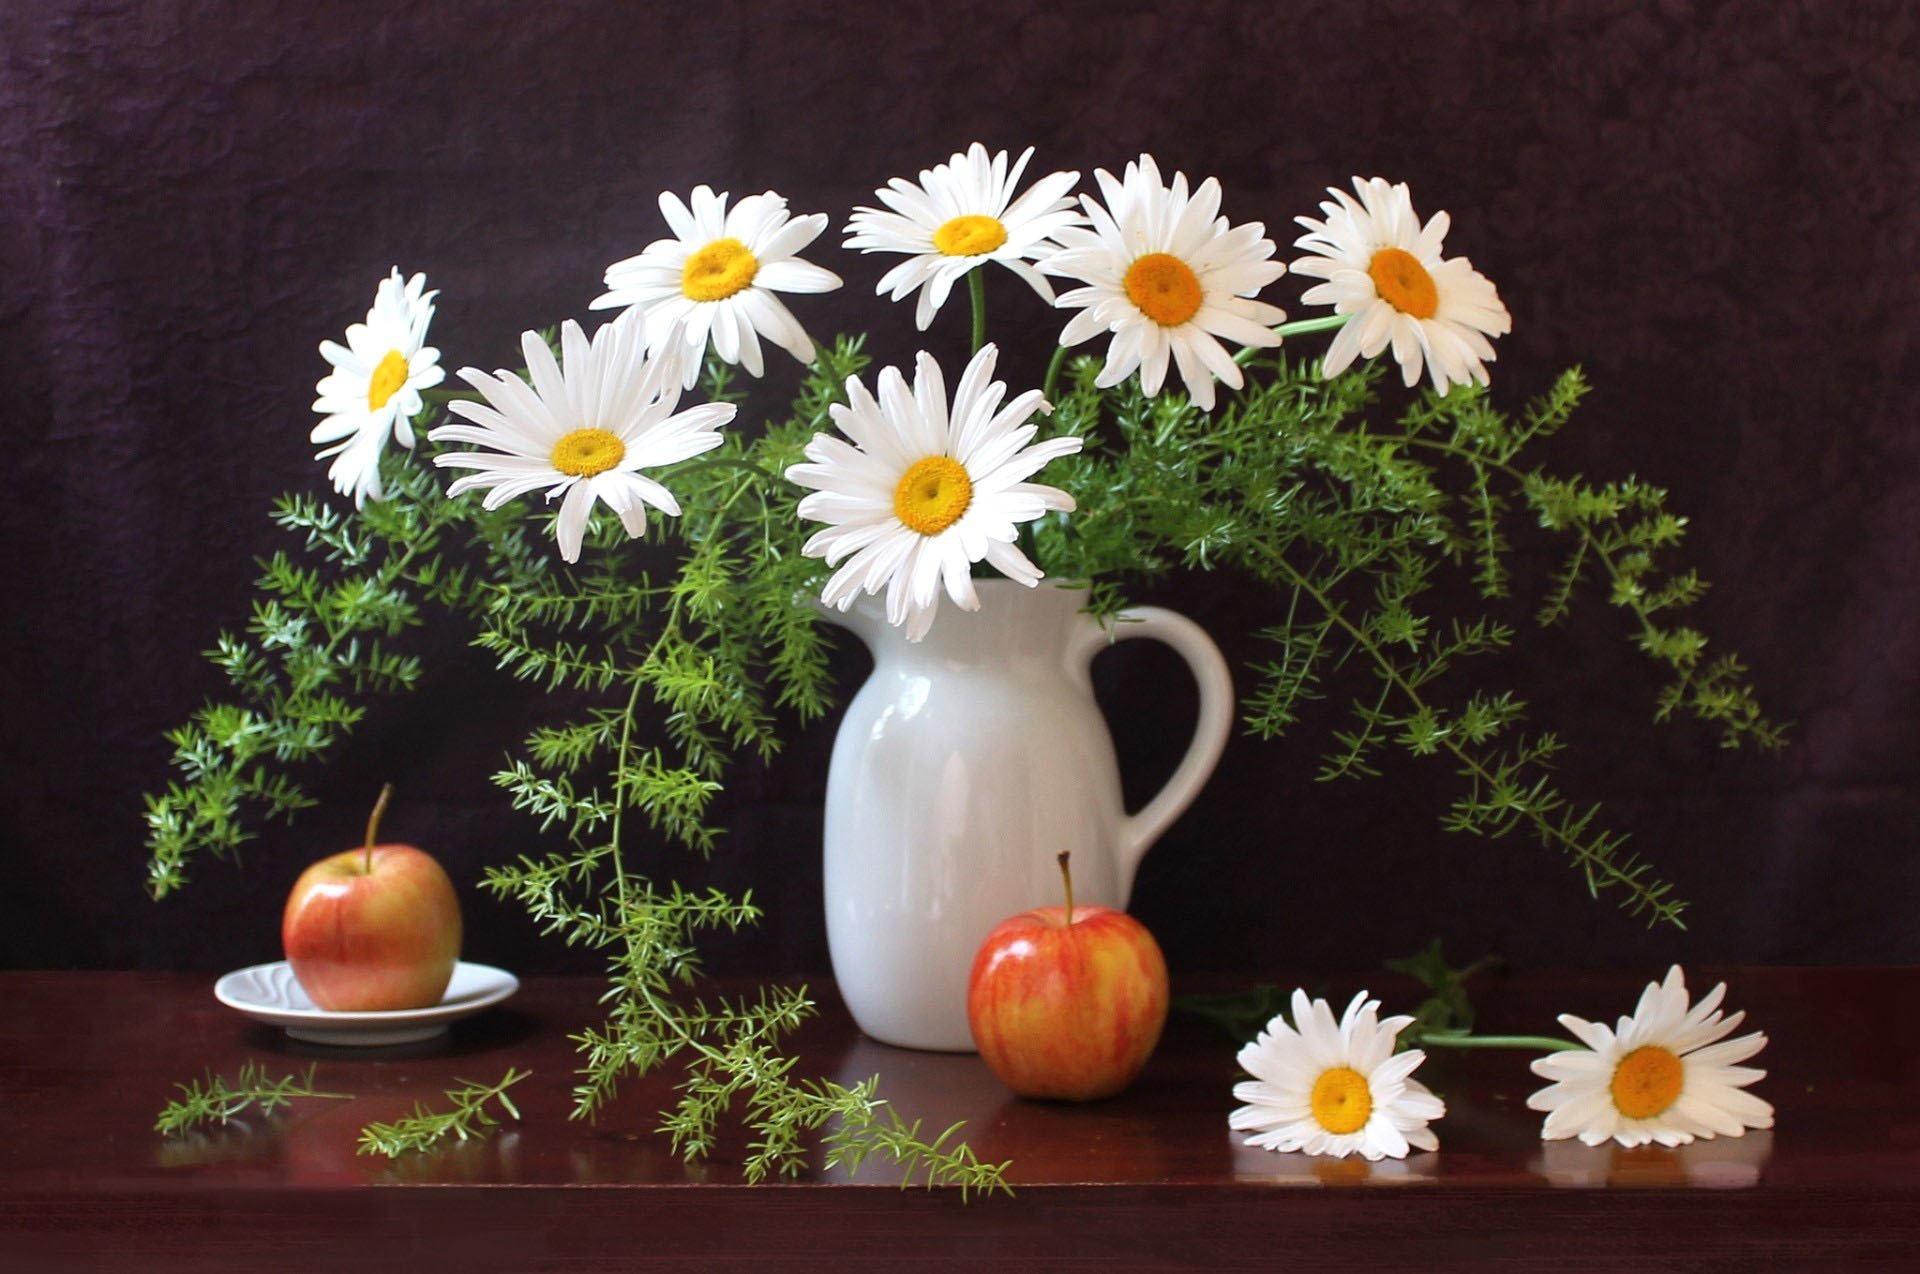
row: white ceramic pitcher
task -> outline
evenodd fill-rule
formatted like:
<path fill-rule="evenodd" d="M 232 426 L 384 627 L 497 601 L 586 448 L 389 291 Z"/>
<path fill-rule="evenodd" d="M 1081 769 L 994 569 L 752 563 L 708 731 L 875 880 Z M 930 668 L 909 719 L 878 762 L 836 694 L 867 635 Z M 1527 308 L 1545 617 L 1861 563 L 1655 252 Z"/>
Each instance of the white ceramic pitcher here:
<path fill-rule="evenodd" d="M 1125 907 L 1141 856 L 1192 800 L 1217 764 L 1231 726 L 1235 702 L 1226 661 L 1201 628 L 1182 616 L 1153 606 L 1124 611 L 1108 629 L 1083 613 L 1085 590 L 977 580 L 982 606 L 972 613 L 944 604 L 924 641 L 912 644 L 885 622 L 881 599 L 864 596 L 849 613 L 826 612 L 865 640 L 876 666 L 847 709 L 834 743 L 826 795 L 824 888 L 831 959 L 840 990 L 859 1028 L 881 1042 L 922 1049 L 971 1051 L 964 996 L 973 955 L 994 924 L 1025 909 L 1062 902 L 1057 853 L 1070 851 L 1076 901 Z M 1186 660 L 1199 686 L 1200 708 L 1195 736 L 1165 787 L 1135 815 L 1125 813 L 1112 739 L 1092 693 L 1090 664 L 1111 641 L 1145 637 L 1166 641 Z"/>

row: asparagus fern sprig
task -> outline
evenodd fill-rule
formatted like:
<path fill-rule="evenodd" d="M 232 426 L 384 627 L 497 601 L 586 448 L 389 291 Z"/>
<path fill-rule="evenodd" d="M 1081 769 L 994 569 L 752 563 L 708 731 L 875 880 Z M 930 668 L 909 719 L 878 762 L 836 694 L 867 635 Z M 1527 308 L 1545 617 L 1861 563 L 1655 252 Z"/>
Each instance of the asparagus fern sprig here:
<path fill-rule="evenodd" d="M 249 1108 L 256 1108 L 266 1116 L 300 1098 L 347 1100 L 352 1095 L 318 1090 L 314 1084 L 315 1067 L 309 1066 L 302 1076 L 286 1075 L 273 1079 L 259 1063 L 243 1063 L 232 1080 L 209 1071 L 202 1079 L 176 1084 L 182 1095 L 166 1104 L 155 1121 L 155 1130 L 170 1137 L 211 1123 L 228 1124 Z"/>
<path fill-rule="evenodd" d="M 507 1091 L 530 1076 L 531 1072 L 512 1067 L 493 1085 L 457 1080 L 462 1086 L 445 1091 L 448 1108 L 436 1110 L 419 1101 L 411 1114 L 395 1121 L 370 1123 L 362 1130 L 357 1152 L 394 1158 L 409 1152 L 431 1149 L 450 1137 L 464 1142 L 497 1125 L 500 1120 L 487 1108 L 492 1104 L 517 1121 L 520 1116 Z"/>

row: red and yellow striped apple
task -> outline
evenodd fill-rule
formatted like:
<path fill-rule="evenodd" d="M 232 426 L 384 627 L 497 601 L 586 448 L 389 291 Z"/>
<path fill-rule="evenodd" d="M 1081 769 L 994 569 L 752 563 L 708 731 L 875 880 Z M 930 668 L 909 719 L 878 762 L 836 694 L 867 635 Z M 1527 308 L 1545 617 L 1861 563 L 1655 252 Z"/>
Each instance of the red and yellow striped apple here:
<path fill-rule="evenodd" d="M 298 982 L 316 1006 L 324 1010 L 362 1012 L 425 1008 L 441 1002 L 459 955 L 463 927 L 458 901 L 449 877 L 434 858 L 410 844 L 374 844 L 379 821 L 391 793 L 390 786 L 383 788 L 368 824 L 365 844 L 315 862 L 296 880 L 283 914 L 282 936 L 286 957 Z"/>
<path fill-rule="evenodd" d="M 978 949 L 970 974 L 967 1004 L 971 1034 L 984 1061 L 1007 1086 L 1021 1096 L 1085 1101 L 1114 1096 L 1134 1080 L 1158 1042 L 1168 1011 L 1168 980 L 1165 959 L 1150 932 L 1130 915 L 1101 905 L 1074 907 L 1066 853 L 1058 856 L 1066 886 L 1065 907 L 1039 907 L 1002 921 Z"/>

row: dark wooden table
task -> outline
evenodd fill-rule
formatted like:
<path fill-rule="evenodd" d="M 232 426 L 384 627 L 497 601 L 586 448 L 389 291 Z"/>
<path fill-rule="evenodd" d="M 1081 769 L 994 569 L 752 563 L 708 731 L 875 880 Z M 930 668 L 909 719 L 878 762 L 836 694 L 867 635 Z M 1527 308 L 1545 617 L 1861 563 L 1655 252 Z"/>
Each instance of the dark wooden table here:
<path fill-rule="evenodd" d="M 935 1129 L 961 1118 L 982 1157 L 1009 1160 L 1017 1195 L 962 1202 L 953 1192 L 896 1189 L 882 1172 L 750 1188 L 738 1180 L 738 1144 L 689 1166 L 652 1132 L 671 1077 L 635 1082 L 597 1126 L 568 1120 L 573 1031 L 595 1020 L 596 981 L 533 978 L 510 1003 L 463 1023 L 439 1044 L 368 1054 L 301 1045 L 220 1007 L 204 974 L 0 972 L 0 1110 L 0 1270 L 591 1270 L 637 1268 L 1029 1269 L 1796 1270 L 1832 1263 L 1850 1268 L 1920 1269 L 1920 969 L 1690 970 L 1697 991 L 1726 976 L 1731 1002 L 1771 1036 L 1760 1092 L 1778 1108 L 1776 1130 L 1674 1150 L 1543 1145 L 1523 1098 L 1537 1085 L 1519 1054 L 1436 1055 L 1421 1075 L 1448 1100 L 1439 1153 L 1373 1165 L 1246 1150 L 1227 1134 L 1234 1049 L 1208 1025 L 1178 1018 L 1138 1086 L 1116 1100 L 1083 1106 L 1023 1102 L 1004 1093 L 976 1058 L 895 1051 L 860 1038 L 821 980 L 822 1016 L 798 1037 L 803 1072 L 852 1080 L 880 1072 L 883 1097 Z M 389 1162 L 355 1154 L 357 1132 L 465 1079 L 493 1081 L 512 1064 L 536 1072 L 514 1092 L 524 1117 L 483 1140 Z M 251 1061 L 281 1075 L 316 1062 L 319 1086 L 358 1094 L 168 1140 L 151 1127 L 177 1082 Z M 1629 1009 L 1649 972 L 1516 975 L 1481 988 L 1484 1029 L 1550 1031 L 1556 1011 L 1606 1019 Z M 1412 986 L 1379 974 L 1368 981 L 1392 1011 L 1418 998 Z M 1360 985 L 1352 978 L 1310 978 L 1306 985 L 1341 996 Z"/>

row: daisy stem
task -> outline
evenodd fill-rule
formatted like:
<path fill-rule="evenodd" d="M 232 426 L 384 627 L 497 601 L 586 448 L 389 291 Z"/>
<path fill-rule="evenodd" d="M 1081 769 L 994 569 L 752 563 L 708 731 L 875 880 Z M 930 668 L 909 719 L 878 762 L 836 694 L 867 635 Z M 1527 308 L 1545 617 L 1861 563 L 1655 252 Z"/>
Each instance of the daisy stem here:
<path fill-rule="evenodd" d="M 1289 336 L 1302 335 L 1338 329 L 1346 324 L 1352 316 L 1335 314 L 1283 324 L 1273 329 L 1275 335 L 1283 339 Z"/>
<path fill-rule="evenodd" d="M 688 464 L 676 472 L 681 476 L 691 476 L 716 469 L 727 468 L 743 469 L 758 476 L 765 476 L 766 472 L 760 465 L 744 459 L 732 457 L 712 457 Z"/>
<path fill-rule="evenodd" d="M 1479 1035 L 1449 1032 L 1408 1032 L 1408 1038 L 1420 1047 L 1436 1046 L 1473 1049 L 1484 1048 L 1519 1048 L 1551 1052 L 1579 1050 L 1582 1046 L 1567 1040 L 1550 1037 L 1523 1035 Z"/>
<path fill-rule="evenodd" d="M 1043 381 L 1042 392 L 1043 396 L 1049 404 L 1055 403 L 1055 389 L 1058 377 L 1064 363 L 1069 348 L 1062 343 L 1056 347 L 1050 361 Z"/>
<path fill-rule="evenodd" d="M 985 343 L 986 321 L 986 309 L 984 275 L 980 269 L 974 269 L 968 275 L 972 317 L 971 351 L 976 354 Z"/>
<path fill-rule="evenodd" d="M 1346 324 L 1352 316 L 1335 314 L 1283 324 L 1272 329 L 1275 335 L 1283 340 L 1288 337 L 1338 329 Z M 1234 353 L 1234 361 L 1243 366 L 1247 365 L 1262 347 L 1247 346 Z"/>
<path fill-rule="evenodd" d="M 627 919 L 625 910 L 628 899 L 628 888 L 624 867 L 621 839 L 621 825 L 626 801 L 616 801 L 609 831 L 610 855 L 614 874 L 615 898 L 620 910 L 622 928 L 626 929 Z M 617 792 L 619 781 L 627 772 L 633 722 L 639 706 L 639 698 L 643 680 L 637 676 L 633 681 L 626 707 L 623 713 L 620 739 L 615 759 L 614 779 Z M 626 935 L 630 953 L 635 947 L 629 931 Z"/>
<path fill-rule="evenodd" d="M 614 805 L 609 831 L 609 844 L 614 875 L 615 899 L 620 909 L 622 929 L 630 952 L 636 949 L 636 939 L 627 924 L 628 882 L 624 868 L 622 838 L 622 821 L 627 804 L 626 800 L 617 800 Z M 612 775 L 614 790 L 619 793 L 630 773 L 633 722 L 637 714 L 642 686 L 646 683 L 644 678 L 636 676 L 632 681 L 628 700 L 622 716 L 622 727 Z M 645 667 L 679 629 L 681 598 L 677 596 L 672 600 L 658 637 L 637 666 Z M 727 462 L 716 459 L 706 463 L 717 466 Z"/>

